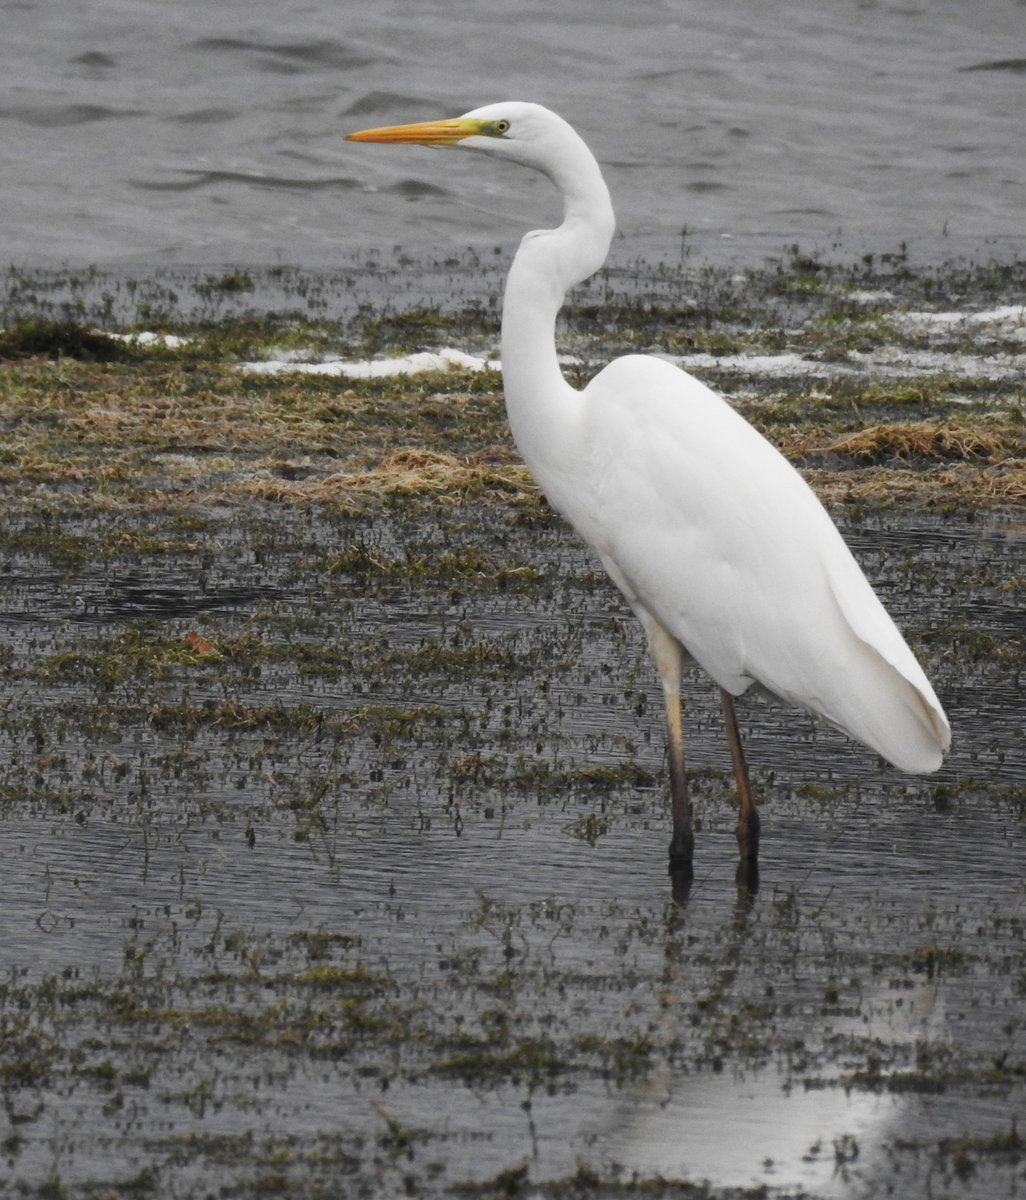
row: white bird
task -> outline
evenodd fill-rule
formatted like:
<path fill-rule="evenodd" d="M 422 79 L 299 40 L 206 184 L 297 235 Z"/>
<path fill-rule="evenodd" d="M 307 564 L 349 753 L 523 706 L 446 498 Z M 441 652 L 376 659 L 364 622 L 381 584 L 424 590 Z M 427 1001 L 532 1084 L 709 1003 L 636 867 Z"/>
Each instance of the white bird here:
<path fill-rule="evenodd" d="M 616 220 L 598 163 L 577 133 L 561 117 L 534 103 L 510 102 L 481 107 L 458 118 L 370 129 L 349 135 L 351 141 L 456 146 L 512 160 L 545 173 L 563 195 L 564 213 L 560 227 L 525 234 L 508 275 L 502 315 L 501 360 L 507 414 L 516 445 L 546 497 L 592 547 L 644 627 L 665 696 L 672 807 L 671 874 L 684 890 L 691 877 L 694 840 L 683 749 L 680 691 L 683 666 L 691 657 L 719 686 L 739 798 L 739 881 L 755 886 L 759 826 L 732 701 L 753 685 L 821 717 L 907 773 L 936 771 L 950 744 L 950 727 L 934 690 L 822 505 L 800 475 L 768 441 L 708 387 L 666 360 L 633 354 L 611 362 L 580 392 L 566 383 L 557 360 L 553 327 L 565 293 L 600 269 L 607 255 Z"/>

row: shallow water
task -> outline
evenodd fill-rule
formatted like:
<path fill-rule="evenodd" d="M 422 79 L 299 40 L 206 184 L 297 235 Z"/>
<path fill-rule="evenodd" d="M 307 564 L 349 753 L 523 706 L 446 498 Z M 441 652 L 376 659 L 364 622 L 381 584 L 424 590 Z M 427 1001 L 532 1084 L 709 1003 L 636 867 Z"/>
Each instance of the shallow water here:
<path fill-rule="evenodd" d="M 346 145 L 341 136 L 355 127 L 459 112 L 505 98 L 542 100 L 578 125 L 606 168 L 620 218 L 619 258 L 678 259 L 683 227 L 704 256 L 737 251 L 748 260 L 791 241 L 923 245 L 935 260 L 990 239 L 1020 241 L 1026 136 L 1021 115 L 1023 13 L 1009 0 L 937 0 L 919 7 L 882 2 L 730 4 L 644 0 L 632 6 L 569 0 L 527 10 L 484 0 L 461 5 L 346 4 L 137 3 L 85 0 L 70 11 L 36 0 L 18 0 L 3 7 L 0 169 L 6 186 L 0 233 L 7 260 L 21 266 L 45 263 L 297 263 L 320 266 L 371 246 L 426 252 L 511 246 L 525 227 L 552 220 L 554 202 L 541 178 L 466 156 Z"/>
<path fill-rule="evenodd" d="M 763 801 L 763 886 L 753 903 L 739 903 L 733 880 L 733 818 L 726 757 L 711 690 L 698 678 L 688 681 L 687 727 L 701 822 L 697 881 L 685 910 L 668 903 L 659 701 L 638 632 L 573 538 L 559 527 L 525 530 L 480 510 L 378 519 L 359 534 L 380 555 L 483 544 L 542 569 L 541 581 L 506 593 L 464 581 L 311 574 L 312 554 L 350 539 L 354 518 L 269 509 L 224 517 L 215 561 L 165 555 L 96 567 L 8 554 L 0 630 L 8 681 L 0 848 L 5 864 L 0 956 L 7 973 L 5 1004 L 86 986 L 167 995 L 186 1010 L 258 1009 L 309 966 L 295 940 L 321 933 L 342 940 L 329 961 L 382 973 L 432 1027 L 470 1028 L 482 1011 L 505 1011 L 523 1036 L 648 1038 L 651 1065 L 623 1078 L 579 1068 L 562 1077 L 472 1083 L 399 1044 L 353 1049 L 339 1060 L 201 1036 L 203 1025 L 182 1025 L 179 1050 L 157 1052 L 147 1024 L 128 1024 L 117 1050 L 85 999 L 38 1014 L 73 1064 L 97 1041 L 123 1081 L 105 1108 L 77 1066 L 18 1096 L 16 1179 L 41 1186 L 57 1163 L 65 1185 L 122 1178 L 153 1163 L 170 1194 L 194 1195 L 245 1176 L 245 1164 L 188 1142 L 195 1137 L 291 1138 L 311 1156 L 322 1138 L 338 1138 L 377 1186 L 411 1171 L 426 1194 L 524 1165 L 536 1187 L 588 1163 L 609 1172 L 710 1180 L 721 1188 L 759 1184 L 826 1197 L 929 1194 L 930 1179 L 958 1180 L 940 1140 L 1007 1134 L 1009 1094 L 955 1082 L 945 1054 L 1020 1058 L 1025 896 L 1021 873 L 1024 759 L 1022 690 L 1002 662 L 965 652 L 943 629 L 968 615 L 974 631 L 1019 637 L 1023 619 L 1006 586 L 1023 575 L 1026 542 L 1003 525 L 883 515 L 847 531 L 874 581 L 917 644 L 957 730 L 954 752 L 937 778 L 909 781 L 805 718 L 753 702 L 741 715 Z M 192 626 L 221 641 L 254 627 L 265 644 L 327 643 L 341 652 L 331 671 L 303 674 L 289 658 L 119 675 L 107 684 L 91 668 L 60 667 L 63 651 L 117 652 L 119 629 L 178 639 Z M 425 704 L 432 713 L 394 733 L 293 731 L 219 721 L 162 725 L 158 707 L 215 705 L 227 697 L 250 705 L 314 703 L 328 720 L 372 704 L 394 714 Z M 1017 1194 L 1019 1166 L 982 1157 L 971 1178 L 992 1197 Z M 449 648 L 484 647 L 480 670 L 428 665 L 422 653 L 433 637 Z M 652 774 L 650 783 L 600 788 L 580 772 L 629 762 Z M 376 1150 L 388 1118 L 418 1133 L 398 1161 Z M 567 771 L 566 782 L 509 785 L 512 771 Z M 923 1074 L 905 1090 L 887 1085 L 897 1067 Z M 852 1085 L 853 1072 L 878 1069 L 880 1083 Z M 131 1064 L 146 1065 L 146 1085 L 131 1082 Z M 455 765 L 479 754 L 480 773 Z"/>

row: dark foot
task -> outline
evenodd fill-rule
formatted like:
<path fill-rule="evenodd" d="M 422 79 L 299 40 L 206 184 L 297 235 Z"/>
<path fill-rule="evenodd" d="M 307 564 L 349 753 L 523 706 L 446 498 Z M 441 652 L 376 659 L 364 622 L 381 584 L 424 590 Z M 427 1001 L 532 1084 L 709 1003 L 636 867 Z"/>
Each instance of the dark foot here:
<path fill-rule="evenodd" d="M 739 861 L 736 874 L 736 882 L 739 894 L 739 901 L 750 900 L 758 889 L 759 883 L 758 857 L 760 824 L 757 811 L 753 808 L 740 816 L 736 830 L 739 852 Z"/>
<path fill-rule="evenodd" d="M 671 859 L 669 866 L 669 874 L 671 882 L 671 893 L 675 903 L 682 905 L 688 900 L 693 882 L 694 874 L 691 860 L 684 861 Z"/>
<path fill-rule="evenodd" d="M 693 863 L 694 837 L 691 829 L 674 831 L 669 850 L 669 873 L 671 880 L 671 889 L 674 901 L 681 905 L 688 899 L 693 881 Z"/>
<path fill-rule="evenodd" d="M 750 904 L 759 888 L 759 871 L 758 862 L 753 859 L 747 859 L 742 857 L 738 864 L 735 880 L 738 891 L 739 904 L 744 905 Z"/>
<path fill-rule="evenodd" d="M 693 860 L 694 850 L 694 836 L 692 830 L 689 828 L 684 830 L 675 830 L 672 836 L 669 850 L 670 870 L 685 865 L 690 866 Z"/>
<path fill-rule="evenodd" d="M 739 850 L 739 856 L 742 863 L 749 862 L 757 865 L 759 848 L 760 830 L 760 823 L 757 811 L 753 807 L 748 813 L 739 816 L 736 832 Z"/>

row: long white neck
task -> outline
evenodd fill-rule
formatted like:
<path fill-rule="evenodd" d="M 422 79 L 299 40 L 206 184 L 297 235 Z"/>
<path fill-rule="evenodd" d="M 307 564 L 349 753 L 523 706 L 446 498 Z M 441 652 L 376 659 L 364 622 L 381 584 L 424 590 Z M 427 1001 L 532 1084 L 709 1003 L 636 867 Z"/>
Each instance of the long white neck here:
<path fill-rule="evenodd" d="M 556 357 L 555 322 L 567 290 L 596 272 L 606 259 L 615 223 L 609 194 L 595 159 L 577 135 L 562 150 L 558 164 L 545 169 L 564 196 L 564 220 L 556 230 L 531 232 L 523 238 L 508 275 L 503 308 L 501 348 L 504 388 L 508 418 L 519 451 L 552 505 L 565 511 L 558 488 L 578 436 L 582 398 L 564 379 Z"/>

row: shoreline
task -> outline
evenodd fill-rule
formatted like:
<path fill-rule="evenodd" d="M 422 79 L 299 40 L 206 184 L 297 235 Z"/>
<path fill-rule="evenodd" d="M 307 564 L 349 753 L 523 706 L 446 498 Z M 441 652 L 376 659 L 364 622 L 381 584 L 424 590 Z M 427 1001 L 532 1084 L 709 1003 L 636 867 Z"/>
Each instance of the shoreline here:
<path fill-rule="evenodd" d="M 348 323 L 366 306 L 387 312 L 432 307 L 444 313 L 466 306 L 496 306 L 519 237 L 463 247 L 371 246 L 351 251 L 331 246 L 331 266 L 259 262 L 153 263 L 132 261 L 77 265 L 60 262 L 10 265 L 0 275 L 0 312 L 5 323 L 22 315 L 74 316 L 107 327 L 136 327 L 151 314 L 186 323 L 287 313 Z M 774 272 L 788 276 L 798 262 L 812 263 L 837 281 L 861 279 L 896 288 L 899 297 L 922 292 L 927 282 L 933 291 L 943 291 L 948 280 L 963 288 L 967 279 L 994 271 L 1023 285 L 1026 245 L 1021 238 L 916 238 L 888 241 L 866 238 L 768 236 L 736 243 L 729 239 L 655 241 L 648 250 L 627 238 L 617 239 L 605 268 L 571 294 L 570 302 L 614 291 L 622 301 L 669 300 L 709 279 L 728 280 L 738 275 L 758 281 Z"/>

